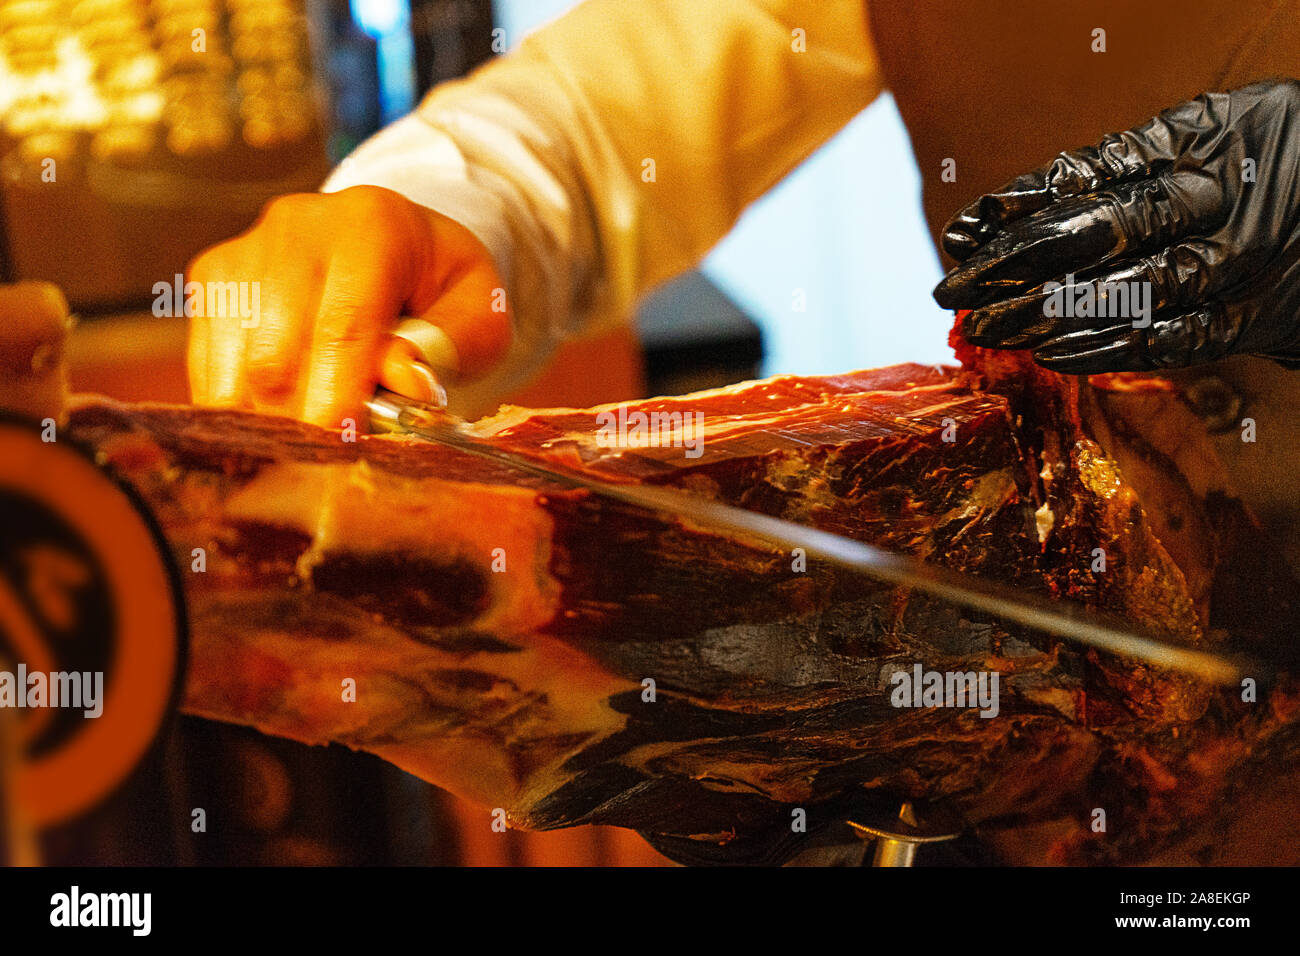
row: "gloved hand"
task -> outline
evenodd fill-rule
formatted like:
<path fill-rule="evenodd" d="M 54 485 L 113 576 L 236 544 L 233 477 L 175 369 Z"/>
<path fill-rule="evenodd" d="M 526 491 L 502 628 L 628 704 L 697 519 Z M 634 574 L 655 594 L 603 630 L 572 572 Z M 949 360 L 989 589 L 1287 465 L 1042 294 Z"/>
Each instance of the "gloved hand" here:
<path fill-rule="evenodd" d="M 945 308 L 974 310 L 963 320 L 962 333 L 975 346 L 1032 350 L 1037 363 L 1059 372 L 1080 374 L 1185 367 L 1243 352 L 1264 355 L 1300 368 L 1300 81 L 1257 83 L 1229 93 L 1208 93 L 1172 108 L 1136 129 L 1105 136 L 1097 146 L 1072 150 L 964 208 L 946 225 L 942 247 L 960 262 L 935 289 L 934 298 Z M 1090 292 L 1095 297 L 1092 309 L 1083 308 Z M 1104 283 L 1146 283 L 1120 288 Z M 1144 292 L 1149 311 L 1141 315 Z"/>

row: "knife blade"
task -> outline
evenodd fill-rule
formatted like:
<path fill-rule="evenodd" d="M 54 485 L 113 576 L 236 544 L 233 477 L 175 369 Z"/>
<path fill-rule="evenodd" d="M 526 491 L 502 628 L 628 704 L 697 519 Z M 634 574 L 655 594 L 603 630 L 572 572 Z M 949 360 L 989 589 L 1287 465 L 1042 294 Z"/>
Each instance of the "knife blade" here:
<path fill-rule="evenodd" d="M 893 585 L 913 588 L 954 604 L 1123 657 L 1189 674 L 1216 685 L 1238 684 L 1246 674 L 1261 678 L 1259 665 L 1252 660 L 1184 647 L 1152 634 L 1142 634 L 1114 623 L 1079 603 L 1064 599 L 1050 599 L 1012 589 L 1006 585 L 813 527 L 663 487 L 616 484 L 497 447 L 472 434 L 466 423 L 438 408 L 380 389 L 367 404 L 372 430 L 407 435 L 466 452 L 521 472 L 678 520 L 701 530 L 719 533 L 789 552 L 798 547 L 809 557 Z"/>

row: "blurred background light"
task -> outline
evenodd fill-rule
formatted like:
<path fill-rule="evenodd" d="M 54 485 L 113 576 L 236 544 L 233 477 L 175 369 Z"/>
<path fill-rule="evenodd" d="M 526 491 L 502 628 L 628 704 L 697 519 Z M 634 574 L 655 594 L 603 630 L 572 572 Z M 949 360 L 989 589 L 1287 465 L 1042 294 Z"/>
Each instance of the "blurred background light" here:
<path fill-rule="evenodd" d="M 376 40 L 376 50 L 381 120 L 385 123 L 393 122 L 413 109 L 416 101 L 416 78 L 414 70 L 414 48 L 410 28 L 410 8 L 408 0 L 349 0 L 352 17 L 359 28 Z"/>
<path fill-rule="evenodd" d="M 353 20 L 364 32 L 376 39 L 386 36 L 406 27 L 409 21 L 410 12 L 407 0 L 350 0 L 350 7 Z"/>

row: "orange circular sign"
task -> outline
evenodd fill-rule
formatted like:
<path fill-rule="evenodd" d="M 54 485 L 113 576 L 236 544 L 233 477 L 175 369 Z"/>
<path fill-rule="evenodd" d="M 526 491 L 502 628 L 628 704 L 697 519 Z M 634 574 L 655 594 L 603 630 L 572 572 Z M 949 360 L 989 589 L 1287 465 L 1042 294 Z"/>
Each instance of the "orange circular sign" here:
<path fill-rule="evenodd" d="M 16 730 L 21 756 L 13 781 L 16 808 L 27 822 L 39 828 L 65 821 L 93 807 L 124 782 L 151 747 L 179 695 L 185 655 L 185 613 L 179 581 L 152 518 L 132 490 L 97 467 L 87 454 L 64 438 L 26 422 L 0 419 L 0 650 L 0 719 Z"/>

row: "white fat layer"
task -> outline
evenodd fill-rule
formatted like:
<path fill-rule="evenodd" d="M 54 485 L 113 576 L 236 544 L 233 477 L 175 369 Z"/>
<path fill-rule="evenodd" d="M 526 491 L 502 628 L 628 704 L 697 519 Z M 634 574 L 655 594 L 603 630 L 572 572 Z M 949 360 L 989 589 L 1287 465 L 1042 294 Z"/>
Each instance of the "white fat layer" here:
<path fill-rule="evenodd" d="M 1040 544 L 1045 543 L 1047 539 L 1054 527 L 1055 518 L 1054 514 L 1049 505 L 1045 502 L 1035 513 L 1035 519 L 1038 538 Z"/>
<path fill-rule="evenodd" d="M 225 511 L 230 520 L 296 530 L 309 536 L 310 543 L 295 565 L 303 586 L 310 586 L 314 570 L 335 553 L 413 555 L 437 565 L 462 563 L 482 570 L 491 595 L 485 611 L 472 625 L 503 634 L 527 633 L 551 619 L 558 604 L 559 586 L 548 571 L 553 524 L 546 510 L 537 507 L 535 490 L 449 481 L 437 478 L 406 478 L 379 471 L 363 461 L 346 466 L 291 462 L 268 466 L 229 499 Z M 506 573 L 490 571 L 497 549 L 503 549 Z"/>

